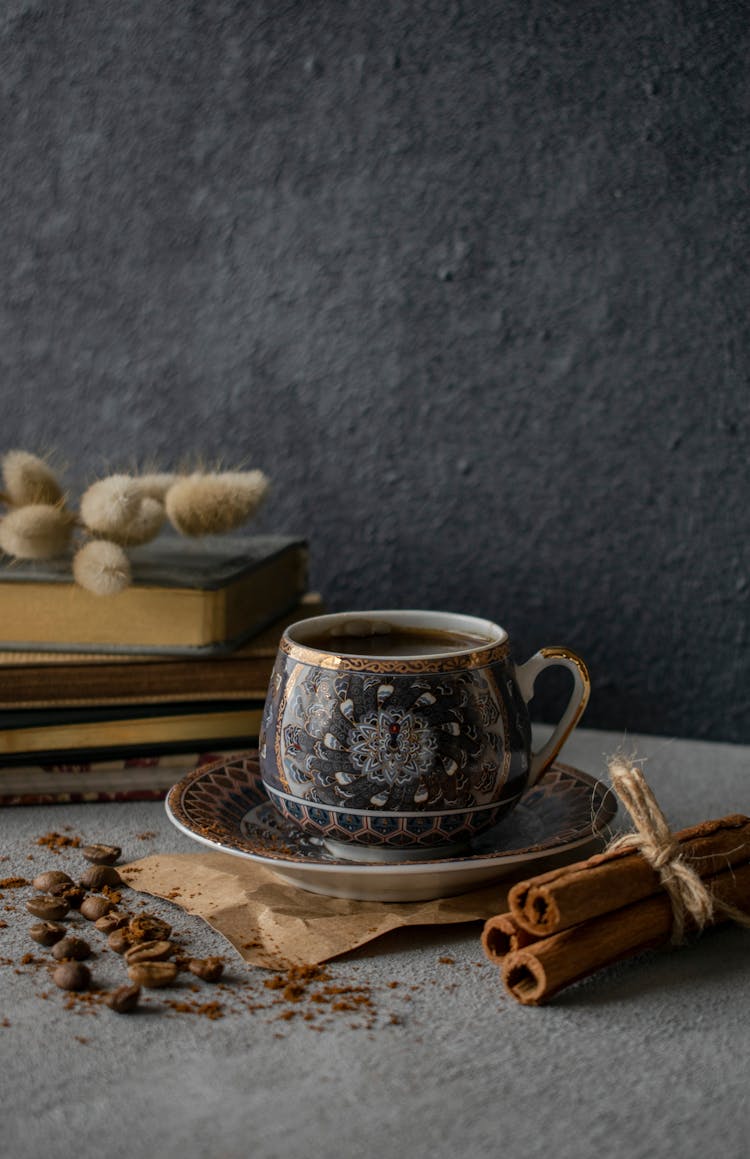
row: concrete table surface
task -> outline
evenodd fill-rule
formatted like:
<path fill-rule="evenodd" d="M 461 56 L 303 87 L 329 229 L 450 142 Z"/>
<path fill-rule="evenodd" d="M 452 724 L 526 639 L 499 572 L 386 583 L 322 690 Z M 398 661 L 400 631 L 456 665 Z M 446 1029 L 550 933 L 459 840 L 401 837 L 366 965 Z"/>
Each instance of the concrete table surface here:
<path fill-rule="evenodd" d="M 414 1159 L 459 1155 L 570 1159 L 607 1156 L 745 1159 L 750 1131 L 750 996 L 747 967 L 750 934 L 736 928 L 716 929 L 686 950 L 657 952 L 617 965 L 572 988 L 545 1009 L 522 1008 L 504 994 L 496 970 L 482 959 L 479 924 L 394 933 L 330 965 L 334 981 L 370 987 L 375 1008 L 370 1020 L 352 1014 L 280 1019 L 281 1007 L 229 1009 L 220 1020 L 159 1009 L 161 992 L 151 992 L 153 1011 L 120 1017 L 105 1008 L 66 1010 L 64 994 L 48 984 L 44 968 L 18 964 L 23 953 L 47 954 L 27 938 L 26 890 L 6 890 L 0 902 L 0 957 L 12 960 L 0 969 L 0 1154 L 16 1159 L 148 1156 L 217 1159 L 341 1156 L 363 1159 L 402 1154 Z M 750 812 L 750 747 L 577 730 L 561 758 L 598 776 L 621 743 L 644 759 L 647 775 L 674 827 L 733 812 Z M 160 802 L 17 808 L 0 811 L 1 875 L 30 877 L 48 867 L 80 868 L 80 854 L 52 855 L 34 842 L 52 829 L 123 846 L 123 861 L 153 852 L 200 851 L 168 823 Z M 149 901 L 148 910 L 168 915 L 188 937 L 192 954 L 224 953 L 230 978 L 262 1006 L 271 996 L 260 970 L 249 969 L 214 930 L 165 902 Z M 119 979 L 123 967 L 110 952 L 97 958 L 96 977 Z M 200 1000 L 213 996 L 205 983 Z"/>

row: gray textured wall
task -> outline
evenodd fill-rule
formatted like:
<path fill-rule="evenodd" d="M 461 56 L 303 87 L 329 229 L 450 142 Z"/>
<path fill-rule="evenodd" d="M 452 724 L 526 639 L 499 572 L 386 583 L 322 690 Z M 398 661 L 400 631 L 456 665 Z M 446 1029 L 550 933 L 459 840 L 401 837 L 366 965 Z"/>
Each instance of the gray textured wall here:
<path fill-rule="evenodd" d="M 589 660 L 595 685 L 588 724 L 750 741 L 748 635 L 748 9 L 739 2 L 576 3 L 409 0 L 301 3 L 4 0 L 0 12 L 1 444 L 56 451 L 75 477 L 152 458 L 167 467 L 187 452 L 262 466 L 275 483 L 261 526 L 310 535 L 314 579 L 333 607 L 433 606 L 498 617 L 516 637 L 519 659 L 543 643 L 568 643 Z"/>

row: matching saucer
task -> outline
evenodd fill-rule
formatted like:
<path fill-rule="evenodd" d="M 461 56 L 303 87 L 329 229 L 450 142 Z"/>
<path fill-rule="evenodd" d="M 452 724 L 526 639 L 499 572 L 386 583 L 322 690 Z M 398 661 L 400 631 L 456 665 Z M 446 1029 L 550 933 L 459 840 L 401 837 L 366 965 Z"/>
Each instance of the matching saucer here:
<path fill-rule="evenodd" d="M 310 838 L 276 811 L 269 801 L 261 781 L 256 754 L 248 753 L 210 763 L 190 773 L 170 790 L 165 803 L 168 816 L 175 826 L 189 837 L 214 849 L 263 864 L 286 882 L 316 893 L 361 900 L 404 902 L 451 896 L 484 886 L 511 874 L 535 874 L 557 864 L 585 857 L 601 848 L 606 830 L 617 810 L 614 795 L 605 785 L 573 767 L 555 762 L 532 789 L 525 793 L 511 815 L 470 842 L 463 855 L 391 862 L 385 864 L 337 858 L 316 838 Z"/>

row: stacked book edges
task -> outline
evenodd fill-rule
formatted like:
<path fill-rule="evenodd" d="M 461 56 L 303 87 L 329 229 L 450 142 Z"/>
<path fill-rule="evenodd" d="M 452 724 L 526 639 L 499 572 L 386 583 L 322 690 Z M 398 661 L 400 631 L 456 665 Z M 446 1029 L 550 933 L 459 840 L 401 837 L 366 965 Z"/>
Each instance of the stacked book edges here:
<path fill-rule="evenodd" d="M 102 598 L 73 583 L 70 561 L 9 561 L 0 571 L 0 649 L 7 651 L 63 651 L 165 654 L 195 656 L 229 653 L 297 605 L 307 589 L 308 550 L 304 540 L 273 535 L 243 538 L 208 537 L 195 541 L 169 536 L 129 550 L 133 585 Z"/>
<path fill-rule="evenodd" d="M 131 757 L 97 761 L 82 761 L 45 766 L 0 769 L 0 805 L 24 805 L 116 801 L 161 800 L 171 787 L 189 771 L 212 761 L 233 756 L 230 750 L 207 751 Z"/>
<path fill-rule="evenodd" d="M 88 638 L 99 637 L 84 651 L 82 621 L 66 622 L 71 596 L 69 583 L 49 581 L 43 598 L 51 608 L 55 592 L 60 623 L 55 639 L 33 645 L 9 617 L 5 588 L 26 593 L 24 629 L 32 622 L 40 580 L 28 585 L 17 577 L 0 585 L 0 628 L 8 644 L 0 653 L 0 805 L 65 801 L 159 798 L 192 767 L 257 746 L 264 702 L 281 634 L 288 624 L 324 611 L 319 595 L 304 592 L 306 548 L 299 541 L 264 538 L 222 548 L 224 554 L 203 556 L 194 571 L 201 586 L 189 589 L 143 583 L 121 594 L 133 596 L 124 614 L 127 621 L 140 598 L 140 630 L 119 631 L 113 597 L 93 597 L 98 624 L 88 626 Z M 183 644 L 168 611 L 187 589 L 197 598 L 191 613 L 190 645 Z M 238 581 L 241 589 L 237 600 L 227 594 Z M 232 617 L 216 614 L 222 600 L 225 613 L 232 606 Z M 209 572 L 218 586 L 207 586 Z M 164 585 L 171 577 L 160 571 Z M 260 577 L 255 589 L 249 579 Z M 178 576 L 184 585 L 185 569 Z"/>

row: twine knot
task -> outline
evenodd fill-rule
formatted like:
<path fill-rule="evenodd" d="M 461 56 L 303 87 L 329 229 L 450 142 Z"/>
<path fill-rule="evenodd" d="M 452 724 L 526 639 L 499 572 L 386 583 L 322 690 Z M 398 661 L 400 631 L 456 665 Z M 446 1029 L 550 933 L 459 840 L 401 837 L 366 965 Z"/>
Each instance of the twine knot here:
<path fill-rule="evenodd" d="M 715 899 L 698 873 L 683 856 L 680 844 L 675 838 L 657 801 L 641 770 L 629 764 L 622 757 L 614 757 L 607 764 L 613 788 L 628 812 L 635 826 L 635 831 L 617 838 L 608 845 L 608 850 L 636 849 L 658 873 L 662 884 L 670 899 L 673 915 L 671 942 L 677 945 L 684 943 L 688 918 L 700 933 L 713 919 L 717 911 L 743 926 L 750 926 L 750 917 L 734 906 Z"/>

